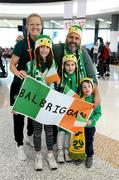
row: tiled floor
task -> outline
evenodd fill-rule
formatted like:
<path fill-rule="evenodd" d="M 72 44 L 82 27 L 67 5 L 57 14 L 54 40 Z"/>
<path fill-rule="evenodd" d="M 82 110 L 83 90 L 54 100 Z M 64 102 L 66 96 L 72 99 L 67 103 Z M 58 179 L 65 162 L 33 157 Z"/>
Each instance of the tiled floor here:
<path fill-rule="evenodd" d="M 96 153 L 94 169 L 91 171 L 96 171 L 97 175 L 96 178 L 91 174 L 91 178 L 88 178 L 88 172 L 87 171 L 84 173 L 84 168 L 79 169 L 83 175 L 81 176 L 81 180 L 84 178 L 84 180 L 93 180 L 108 179 L 109 177 L 113 177 L 109 179 L 119 179 L 119 94 L 118 96 L 119 90 L 119 66 L 115 66 L 111 65 L 111 75 L 109 79 L 99 79 L 99 88 L 101 100 L 103 114 L 97 124 L 97 131 L 95 141 L 95 155 Z M 1 144 L 0 149 L 0 170 L 2 167 L 2 175 L 0 175 L 0 179 L 7 180 L 20 180 L 22 179 L 27 180 L 27 177 L 30 177 L 30 180 L 35 179 L 33 180 L 40 179 L 44 179 L 45 173 L 43 176 L 42 172 L 39 177 L 33 169 L 31 170 L 33 165 L 33 158 L 31 154 L 33 154 L 33 150 L 30 150 L 30 155 L 30 160 L 25 164 L 23 166 L 16 161 L 16 155 L 13 155 L 16 153 L 14 141 L 13 136 L 13 125 L 8 123 L 12 121 L 11 113 L 10 115 L 9 110 L 9 88 L 13 77 L 10 72 L 8 77 L 0 79 L 0 117 L 1 121 L 0 126 L 0 140 Z M 70 179 L 75 179 L 79 177 L 74 175 L 77 170 L 73 165 L 74 170 L 71 174 L 72 166 L 68 165 L 64 165 L 64 170 L 61 165 L 55 174 L 53 174 L 47 178 L 45 178 L 49 180 L 57 177 L 57 173 L 62 176 L 57 178 L 58 180 L 63 178 L 67 180 Z M 10 170 L 10 158 L 14 163 Z M 21 171 L 19 169 L 17 174 L 13 167 L 16 169 L 20 167 Z M 4 173 L 6 168 L 9 168 L 8 174 Z M 71 176 L 71 178 L 67 178 L 68 174 L 66 175 L 67 171 Z M 20 172 L 25 170 L 22 168 L 27 168 L 26 172 Z M 104 163 L 108 162 L 112 167 Z M 98 171 L 102 172 L 98 177 Z M 63 171 L 66 171 L 65 175 L 60 172 L 64 173 Z M 67 167 L 71 170 L 69 172 L 67 169 Z M 106 171 L 111 173 L 107 175 Z M 30 171 L 32 172 L 32 175 L 29 174 Z M 10 157 L 7 158 L 8 153 Z M 113 169 L 113 167 L 116 168 L 117 169 Z M 51 172 L 48 171 L 50 175 Z M 104 165 L 104 168 L 101 167 Z M 104 178 L 102 178 L 104 174 Z M 5 149 L 3 149 L 6 148 L 6 152 Z"/>

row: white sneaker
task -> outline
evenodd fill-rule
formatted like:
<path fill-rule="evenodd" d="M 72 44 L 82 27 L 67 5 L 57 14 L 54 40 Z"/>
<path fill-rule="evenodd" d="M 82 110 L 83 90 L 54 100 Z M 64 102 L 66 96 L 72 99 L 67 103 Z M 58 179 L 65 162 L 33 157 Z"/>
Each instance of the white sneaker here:
<path fill-rule="evenodd" d="M 34 164 L 34 168 L 35 170 L 39 170 L 39 171 L 43 169 L 43 164 L 41 151 L 40 153 L 36 153 L 35 158 Z"/>
<path fill-rule="evenodd" d="M 55 159 L 53 153 L 48 153 L 47 159 L 49 166 L 51 170 L 56 170 L 58 167 Z"/>
<path fill-rule="evenodd" d="M 27 135 L 26 134 L 24 139 L 26 140 L 24 140 L 26 144 L 28 144 L 33 147 L 34 147 L 33 139 L 33 135 L 29 136 Z"/>
<path fill-rule="evenodd" d="M 27 157 L 25 153 L 22 145 L 18 147 L 17 146 L 18 155 L 18 159 L 22 161 L 24 161 L 28 158 Z"/>
<path fill-rule="evenodd" d="M 57 158 L 57 162 L 60 163 L 64 163 L 64 151 L 61 149 L 58 150 Z"/>

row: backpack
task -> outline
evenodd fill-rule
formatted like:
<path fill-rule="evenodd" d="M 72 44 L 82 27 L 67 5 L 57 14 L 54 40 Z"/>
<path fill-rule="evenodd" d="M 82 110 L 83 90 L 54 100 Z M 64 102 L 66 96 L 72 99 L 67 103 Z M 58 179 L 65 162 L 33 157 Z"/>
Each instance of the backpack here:
<path fill-rule="evenodd" d="M 105 61 L 109 56 L 109 51 L 107 47 L 105 46 L 104 45 L 103 55 L 102 53 L 102 57 Z"/>

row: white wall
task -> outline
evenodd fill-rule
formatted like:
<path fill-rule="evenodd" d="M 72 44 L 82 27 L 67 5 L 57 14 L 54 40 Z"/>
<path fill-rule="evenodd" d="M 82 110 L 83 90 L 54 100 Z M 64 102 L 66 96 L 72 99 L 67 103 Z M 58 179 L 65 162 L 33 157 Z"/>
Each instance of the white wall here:
<path fill-rule="evenodd" d="M 7 46 L 7 48 L 14 47 L 14 46 L 16 42 L 16 37 L 21 34 L 23 33 L 21 32 L 20 32 L 16 29 L 18 28 L 0 28 L 0 45 L 2 48 L 6 48 Z"/>

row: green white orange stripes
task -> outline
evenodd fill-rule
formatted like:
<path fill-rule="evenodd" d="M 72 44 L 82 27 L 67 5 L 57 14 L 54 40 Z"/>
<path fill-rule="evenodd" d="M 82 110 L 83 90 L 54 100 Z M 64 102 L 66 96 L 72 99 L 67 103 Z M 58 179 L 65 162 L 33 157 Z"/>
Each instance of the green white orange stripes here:
<path fill-rule="evenodd" d="M 79 122 L 78 125 L 76 123 L 77 119 L 77 117 L 80 122 L 80 126 L 84 126 L 84 120 L 82 119 L 80 120 L 79 115 L 85 116 L 86 120 L 88 118 L 92 108 L 92 105 L 77 98 L 74 98 L 58 92 L 43 84 L 37 81 L 30 77 L 27 77 L 22 86 L 19 94 L 17 98 L 13 107 L 13 111 L 14 110 L 19 113 L 27 116 L 35 120 L 36 121 L 44 124 L 55 125 L 59 126 L 71 132 L 75 131 L 74 130 L 73 128 L 75 123 L 76 127 L 79 127 Z"/>
<path fill-rule="evenodd" d="M 67 85 L 66 85 L 63 93 L 76 98 L 80 98 L 80 96 L 75 92 Z"/>

